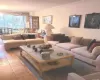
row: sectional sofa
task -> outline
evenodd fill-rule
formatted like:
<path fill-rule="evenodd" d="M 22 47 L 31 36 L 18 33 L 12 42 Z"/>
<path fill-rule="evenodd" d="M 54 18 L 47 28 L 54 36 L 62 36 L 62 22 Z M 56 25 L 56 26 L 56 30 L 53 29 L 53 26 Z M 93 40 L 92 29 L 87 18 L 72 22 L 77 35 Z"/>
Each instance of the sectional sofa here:
<path fill-rule="evenodd" d="M 89 44 L 92 39 L 80 38 L 82 39 L 77 41 L 79 42 L 73 42 L 72 40 L 69 42 L 65 42 L 59 43 L 59 41 L 48 41 L 47 43 L 51 44 L 52 45 L 54 49 L 58 50 L 58 49 L 62 52 L 66 52 L 74 55 L 75 57 L 76 58 L 89 64 L 96 66 L 95 60 L 96 62 L 97 57 L 100 57 L 99 53 L 100 55 L 100 46 L 96 46 L 92 51 L 93 52 L 89 52 L 87 49 L 88 42 Z"/>
<path fill-rule="evenodd" d="M 96 73 L 89 74 L 84 76 L 81 76 L 75 73 L 69 73 L 67 79 L 68 80 L 100 80 L 100 72 L 96 72 Z"/>
<path fill-rule="evenodd" d="M 8 34 L 8 35 L 1 35 L 1 38 L 3 41 L 4 42 L 4 45 L 6 50 L 12 49 L 11 48 L 15 48 L 21 46 L 21 45 L 27 45 L 27 44 L 41 44 L 41 43 L 44 43 L 44 39 L 41 38 L 36 38 L 36 37 L 34 37 L 34 36 L 36 36 L 36 33 L 23 33 L 23 34 Z M 30 35 L 30 37 L 27 36 Z M 24 36 L 22 37 L 22 36 Z M 32 37 L 33 36 L 33 37 Z"/>

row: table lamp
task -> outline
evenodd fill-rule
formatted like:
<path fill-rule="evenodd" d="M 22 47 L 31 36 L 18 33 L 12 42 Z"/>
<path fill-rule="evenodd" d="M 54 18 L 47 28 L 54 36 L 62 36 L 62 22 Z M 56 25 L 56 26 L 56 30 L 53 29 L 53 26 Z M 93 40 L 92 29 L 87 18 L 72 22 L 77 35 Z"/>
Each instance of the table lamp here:
<path fill-rule="evenodd" d="M 51 40 L 52 36 L 50 35 L 53 33 L 52 30 L 53 29 L 55 28 L 50 24 L 47 24 L 45 27 L 46 36 L 44 37 L 45 41 L 46 42 L 50 40 Z"/>
<path fill-rule="evenodd" d="M 54 29 L 54 27 L 50 24 L 48 24 L 45 26 L 46 36 L 51 36 L 52 32 L 53 34 L 52 29 Z"/>

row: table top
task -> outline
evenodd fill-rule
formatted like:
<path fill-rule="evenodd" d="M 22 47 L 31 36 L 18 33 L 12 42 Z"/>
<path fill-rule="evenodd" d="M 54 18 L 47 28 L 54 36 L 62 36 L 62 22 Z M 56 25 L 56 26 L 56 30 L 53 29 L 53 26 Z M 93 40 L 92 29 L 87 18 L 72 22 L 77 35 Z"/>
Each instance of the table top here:
<path fill-rule="evenodd" d="M 58 55 L 57 54 L 57 53 L 61 53 L 59 50 L 54 50 L 50 55 L 50 59 L 46 60 L 43 59 L 41 54 L 39 53 L 41 52 L 35 52 L 32 48 L 33 45 L 29 46 L 31 47 L 24 46 L 20 46 L 20 48 L 28 54 L 37 61 L 42 63 L 46 62 L 50 62 L 62 59 L 71 58 L 74 56 L 71 54 L 66 53 L 68 52 L 64 53 L 63 53 L 64 54 L 60 56 Z"/>

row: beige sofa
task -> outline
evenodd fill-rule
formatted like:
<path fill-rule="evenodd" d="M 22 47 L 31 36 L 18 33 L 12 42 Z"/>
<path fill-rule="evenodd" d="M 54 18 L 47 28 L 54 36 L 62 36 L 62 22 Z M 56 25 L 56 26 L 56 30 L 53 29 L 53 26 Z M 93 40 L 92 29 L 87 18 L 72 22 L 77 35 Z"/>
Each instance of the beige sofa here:
<path fill-rule="evenodd" d="M 24 39 L 14 40 L 13 38 L 14 36 L 19 35 L 21 34 L 9 34 L 7 35 L 2 35 L 1 37 L 4 43 L 5 49 L 8 50 L 9 49 L 18 47 L 22 45 L 33 44 L 39 44 L 44 43 L 44 39 L 39 38 L 31 39 L 26 39 L 22 40 Z M 23 33 L 26 34 L 31 34 L 35 35 L 35 33 Z"/>
<path fill-rule="evenodd" d="M 88 75 L 82 76 L 78 75 L 75 73 L 69 73 L 68 76 L 67 80 L 100 80 L 100 72 L 95 72 L 97 73 L 93 73 Z"/>
<path fill-rule="evenodd" d="M 79 44 L 74 44 L 70 42 L 59 43 L 58 41 L 48 41 L 49 45 L 50 43 L 54 48 L 58 50 L 58 49 L 62 52 L 67 52 L 74 55 L 76 59 L 78 59 L 92 65 L 96 66 L 96 63 L 95 62 L 98 56 L 100 56 L 100 46 L 95 47 L 92 52 L 89 52 L 87 49 L 87 47 L 88 43 L 93 39 L 88 39 L 82 38 L 82 39 Z"/>

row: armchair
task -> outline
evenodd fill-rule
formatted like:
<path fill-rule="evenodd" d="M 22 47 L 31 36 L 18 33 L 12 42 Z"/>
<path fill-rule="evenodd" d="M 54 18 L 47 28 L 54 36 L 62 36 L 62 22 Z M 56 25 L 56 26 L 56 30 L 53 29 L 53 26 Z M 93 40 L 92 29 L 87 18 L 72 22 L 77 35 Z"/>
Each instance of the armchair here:
<path fill-rule="evenodd" d="M 83 76 L 80 76 L 74 73 L 69 73 L 68 76 L 67 80 L 100 80 L 100 72 L 97 72 L 95 73 Z"/>

